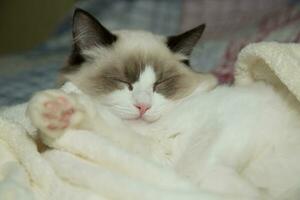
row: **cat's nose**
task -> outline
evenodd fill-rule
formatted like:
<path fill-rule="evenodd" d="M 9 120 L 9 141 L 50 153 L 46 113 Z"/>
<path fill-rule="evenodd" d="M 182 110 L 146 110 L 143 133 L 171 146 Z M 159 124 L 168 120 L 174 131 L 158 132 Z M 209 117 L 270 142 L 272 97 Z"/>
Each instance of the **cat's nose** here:
<path fill-rule="evenodd" d="M 143 116 L 146 111 L 150 109 L 151 106 L 146 104 L 136 104 L 135 107 L 139 110 L 140 114 L 140 116 Z"/>

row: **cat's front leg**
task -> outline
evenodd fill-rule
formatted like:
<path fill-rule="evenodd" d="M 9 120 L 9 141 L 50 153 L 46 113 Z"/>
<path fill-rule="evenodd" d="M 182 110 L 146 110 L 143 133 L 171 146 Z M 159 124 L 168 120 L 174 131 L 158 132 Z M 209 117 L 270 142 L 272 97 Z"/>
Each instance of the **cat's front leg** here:
<path fill-rule="evenodd" d="M 27 110 L 27 114 L 30 119 L 32 124 L 40 131 L 42 139 L 43 138 L 52 140 L 62 135 L 66 130 L 71 129 L 75 129 L 80 128 L 84 125 L 84 121 L 86 121 L 87 111 L 86 107 L 82 105 L 79 101 L 77 95 L 68 94 L 62 91 L 63 90 L 48 90 L 40 92 L 33 96 L 28 105 Z"/>

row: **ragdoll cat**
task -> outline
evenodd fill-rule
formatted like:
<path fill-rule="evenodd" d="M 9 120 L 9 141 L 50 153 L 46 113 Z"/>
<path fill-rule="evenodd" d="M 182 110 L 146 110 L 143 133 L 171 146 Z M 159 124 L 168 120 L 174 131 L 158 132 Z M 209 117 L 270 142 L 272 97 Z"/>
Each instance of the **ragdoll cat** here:
<path fill-rule="evenodd" d="M 142 31 L 121 31 L 111 32 L 85 11 L 78 9 L 74 13 L 73 25 L 74 47 L 67 66 L 63 68 L 62 75 L 79 89 L 79 94 L 68 94 L 60 90 L 48 90 L 36 94 L 29 103 L 28 113 L 33 125 L 40 129 L 43 140 L 48 144 L 69 129 L 83 129 L 92 130 L 106 137 L 126 149 L 165 165 L 171 166 L 180 174 L 191 180 L 201 188 L 219 195 L 240 199 L 300 199 L 300 126 L 298 114 L 290 109 L 285 101 L 272 88 L 263 83 L 257 83 L 246 86 L 217 86 L 214 76 L 193 72 L 188 62 L 193 47 L 199 39 L 204 29 L 204 24 L 177 36 L 166 37 Z"/>

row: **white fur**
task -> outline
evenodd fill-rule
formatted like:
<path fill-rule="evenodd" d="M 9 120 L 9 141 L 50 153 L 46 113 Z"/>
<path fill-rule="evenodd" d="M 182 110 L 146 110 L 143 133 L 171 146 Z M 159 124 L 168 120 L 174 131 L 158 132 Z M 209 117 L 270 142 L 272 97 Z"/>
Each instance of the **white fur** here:
<path fill-rule="evenodd" d="M 162 163 L 167 163 L 173 167 L 181 174 L 187 177 L 203 188 L 214 192 L 236 196 L 259 199 L 289 199 L 300 186 L 300 180 L 295 174 L 300 174 L 300 131 L 299 116 L 288 108 L 285 102 L 274 92 L 272 88 L 262 83 L 258 83 L 245 87 L 220 87 L 208 92 L 195 92 L 188 97 L 177 102 L 173 102 L 169 105 L 172 109 L 164 112 L 164 108 L 169 101 L 161 99 L 159 104 L 155 105 L 152 99 L 152 106 L 161 111 L 159 120 L 151 123 L 143 122 L 143 120 L 131 120 L 122 122 L 141 134 L 154 139 L 156 142 L 153 154 L 159 153 L 161 155 L 152 155 Z M 122 104 L 125 108 L 129 104 L 127 108 L 133 115 L 132 100 L 129 102 L 126 96 L 118 96 L 113 93 L 109 100 Z M 107 108 L 115 111 L 116 104 Z M 116 131 L 123 135 L 124 129 Z M 155 92 L 151 96 L 155 100 Z M 140 76 L 146 79 L 148 77 Z"/>
<path fill-rule="evenodd" d="M 223 193 L 246 195 L 257 198 L 266 194 L 272 199 L 278 197 L 292 186 L 300 186 L 300 180 L 293 175 L 300 173 L 300 160 L 298 156 L 300 152 L 299 144 L 300 140 L 299 117 L 287 107 L 285 103 L 271 88 L 261 84 L 255 84 L 249 87 L 220 87 L 209 93 L 196 94 L 183 102 L 171 113 L 166 118 L 163 124 L 172 130 L 180 132 L 173 151 L 175 159 L 174 165 L 180 173 L 189 177 L 201 186 L 206 189 Z"/>

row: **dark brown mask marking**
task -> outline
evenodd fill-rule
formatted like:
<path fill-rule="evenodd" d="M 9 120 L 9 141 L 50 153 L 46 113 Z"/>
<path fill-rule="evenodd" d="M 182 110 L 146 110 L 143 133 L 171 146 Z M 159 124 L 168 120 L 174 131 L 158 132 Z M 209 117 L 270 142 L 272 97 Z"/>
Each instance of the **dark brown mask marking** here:
<path fill-rule="evenodd" d="M 171 98 L 175 96 L 181 90 L 185 88 L 185 83 L 189 82 L 185 80 L 185 76 L 179 72 L 177 67 L 174 65 L 183 65 L 178 62 L 169 62 L 162 59 L 155 58 L 151 56 L 141 58 L 135 55 L 127 58 L 118 62 L 113 62 L 109 63 L 105 66 L 95 75 L 89 78 L 90 84 L 90 88 L 95 88 L 95 94 L 106 94 L 114 91 L 120 89 L 122 89 L 127 86 L 129 87 L 139 79 L 140 75 L 144 70 L 146 66 L 152 66 L 156 76 L 156 81 L 153 87 L 153 91 L 159 93 L 163 95 L 167 98 Z M 180 68 L 181 66 L 177 66 Z"/>

